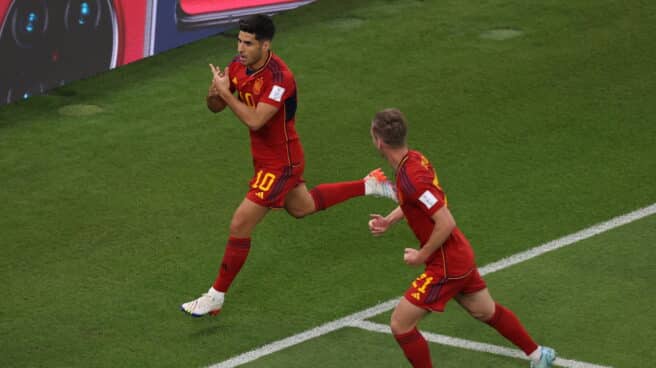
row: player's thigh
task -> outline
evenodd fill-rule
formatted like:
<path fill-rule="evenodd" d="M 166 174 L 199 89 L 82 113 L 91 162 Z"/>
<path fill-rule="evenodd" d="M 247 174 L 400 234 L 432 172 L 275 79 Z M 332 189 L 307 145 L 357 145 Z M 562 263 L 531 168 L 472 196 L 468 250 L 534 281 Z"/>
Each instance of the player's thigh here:
<path fill-rule="evenodd" d="M 295 217 L 301 217 L 313 213 L 315 210 L 315 202 L 307 187 L 304 183 L 300 183 L 295 188 L 288 192 L 285 198 L 284 207 L 288 213 Z"/>
<path fill-rule="evenodd" d="M 232 218 L 230 226 L 230 235 L 237 237 L 249 237 L 252 231 L 255 227 L 264 217 L 268 213 L 269 208 L 260 205 L 246 198 L 244 199 L 235 211 Z"/>
<path fill-rule="evenodd" d="M 394 334 L 401 334 L 409 331 L 413 329 L 425 315 L 426 315 L 430 312 L 425 309 L 421 308 L 413 304 L 403 297 L 396 306 L 392 314 L 390 322 L 390 328 Z"/>
<path fill-rule="evenodd" d="M 475 318 L 484 321 L 488 320 L 493 316 L 495 309 L 495 303 L 490 294 L 488 289 L 487 288 L 471 293 L 461 293 L 455 296 L 456 301 Z"/>

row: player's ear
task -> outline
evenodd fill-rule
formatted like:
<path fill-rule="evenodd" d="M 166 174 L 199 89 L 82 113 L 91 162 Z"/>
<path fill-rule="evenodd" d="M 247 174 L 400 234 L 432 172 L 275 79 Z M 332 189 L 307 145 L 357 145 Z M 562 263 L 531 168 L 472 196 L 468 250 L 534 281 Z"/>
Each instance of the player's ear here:
<path fill-rule="evenodd" d="M 383 142 L 380 138 L 375 135 L 372 135 L 374 140 L 375 145 L 378 150 L 382 150 L 383 146 Z"/>
<path fill-rule="evenodd" d="M 262 47 L 264 51 L 269 51 L 271 46 L 271 41 L 269 40 L 264 40 L 262 43 Z"/>

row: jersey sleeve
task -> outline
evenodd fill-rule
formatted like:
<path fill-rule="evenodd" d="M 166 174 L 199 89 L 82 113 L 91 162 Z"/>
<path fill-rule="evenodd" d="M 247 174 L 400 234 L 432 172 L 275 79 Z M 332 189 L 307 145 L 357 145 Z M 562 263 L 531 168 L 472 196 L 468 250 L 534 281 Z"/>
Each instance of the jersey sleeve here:
<path fill-rule="evenodd" d="M 273 76 L 269 78 L 265 78 L 265 81 L 262 94 L 258 102 L 263 102 L 280 109 L 287 99 L 288 99 L 296 93 L 296 86 L 292 73 L 286 72 L 273 73 Z"/>
<path fill-rule="evenodd" d="M 434 174 L 427 169 L 422 167 L 421 169 L 416 170 L 412 177 L 413 185 L 415 189 L 411 198 L 416 202 L 416 204 L 426 215 L 431 216 L 446 205 L 444 192 L 440 188 L 434 184 Z"/>

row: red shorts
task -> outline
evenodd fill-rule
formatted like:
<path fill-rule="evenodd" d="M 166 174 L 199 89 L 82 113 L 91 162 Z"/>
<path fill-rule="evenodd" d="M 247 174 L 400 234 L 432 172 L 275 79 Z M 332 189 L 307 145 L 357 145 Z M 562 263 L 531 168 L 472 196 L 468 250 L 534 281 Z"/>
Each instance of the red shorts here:
<path fill-rule="evenodd" d="M 427 269 L 414 281 L 404 295 L 407 300 L 418 307 L 432 311 L 443 312 L 447 302 L 458 294 L 467 294 L 476 292 L 484 289 L 487 287 L 485 282 L 480 275 L 476 267 L 463 276 L 455 277 L 444 277 L 443 268 L 431 268 Z"/>
<path fill-rule="evenodd" d="M 272 208 L 280 208 L 284 206 L 284 201 L 287 193 L 300 184 L 305 182 L 302 176 L 304 169 L 304 165 L 288 166 L 280 168 L 255 167 L 255 173 L 249 184 L 250 188 L 246 196 L 250 200 L 262 206 Z"/>

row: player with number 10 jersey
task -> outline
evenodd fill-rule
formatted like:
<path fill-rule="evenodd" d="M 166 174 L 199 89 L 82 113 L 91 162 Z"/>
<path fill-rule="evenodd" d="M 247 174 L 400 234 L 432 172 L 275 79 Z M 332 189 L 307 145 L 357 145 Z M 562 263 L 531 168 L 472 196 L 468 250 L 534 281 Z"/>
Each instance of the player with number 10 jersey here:
<path fill-rule="evenodd" d="M 293 74 L 286 65 L 271 49 L 275 28 L 271 19 L 264 15 L 257 15 L 239 21 L 240 32 L 237 37 L 238 56 L 223 70 L 210 64 L 213 77 L 206 100 L 207 106 L 215 114 L 228 107 L 249 130 L 254 168 L 254 172 L 245 198 L 234 212 L 229 229 L 229 235 L 217 277 L 208 291 L 196 299 L 182 304 L 181 310 L 193 316 L 215 315 L 221 310 L 226 293 L 247 259 L 251 246 L 251 236 L 257 225 L 266 215 L 271 208 L 284 208 L 292 217 L 300 218 L 358 196 L 373 195 L 396 199 L 393 187 L 378 168 L 361 180 L 322 184 L 308 190 L 302 177 L 305 163 L 303 151 L 295 126 L 295 118 L 297 107 L 297 90 Z M 270 243 L 264 246 L 276 246 Z"/>
<path fill-rule="evenodd" d="M 232 92 L 237 91 L 239 100 L 248 106 L 255 108 L 260 102 L 275 106 L 278 110 L 267 123 L 258 130 L 249 130 L 252 154 L 255 171 L 254 176 L 250 183 L 249 199 L 264 206 L 277 208 L 283 206 L 284 193 L 304 181 L 301 176 L 304 169 L 304 152 L 294 125 L 297 106 L 297 90 L 293 74 L 281 58 L 270 52 L 264 65 L 256 70 L 251 70 L 241 62 L 238 55 L 229 66 L 230 88 Z"/>

